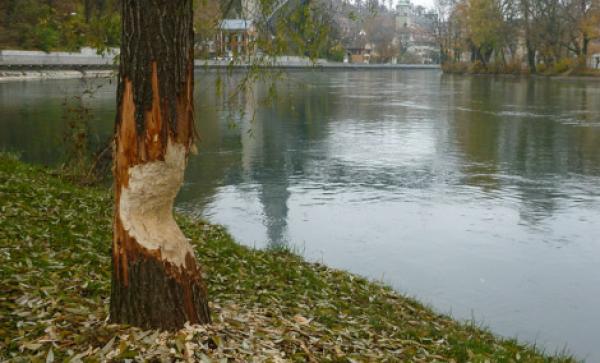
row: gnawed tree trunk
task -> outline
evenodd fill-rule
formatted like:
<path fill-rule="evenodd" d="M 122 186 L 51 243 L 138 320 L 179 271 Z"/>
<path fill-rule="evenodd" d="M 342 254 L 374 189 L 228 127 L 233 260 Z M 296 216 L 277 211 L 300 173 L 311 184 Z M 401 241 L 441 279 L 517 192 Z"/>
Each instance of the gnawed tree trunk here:
<path fill-rule="evenodd" d="M 129 324 L 145 328 L 156 328 L 170 330 L 181 328 L 187 320 L 192 323 L 206 323 L 210 321 L 205 284 L 191 246 L 177 225 L 172 215 L 173 201 L 181 185 L 188 155 L 193 143 L 193 49 L 192 0 L 122 0 L 122 38 L 117 99 L 118 104 L 115 131 L 115 155 L 114 159 L 115 205 L 113 247 L 113 269 L 110 314 L 111 322 Z"/>

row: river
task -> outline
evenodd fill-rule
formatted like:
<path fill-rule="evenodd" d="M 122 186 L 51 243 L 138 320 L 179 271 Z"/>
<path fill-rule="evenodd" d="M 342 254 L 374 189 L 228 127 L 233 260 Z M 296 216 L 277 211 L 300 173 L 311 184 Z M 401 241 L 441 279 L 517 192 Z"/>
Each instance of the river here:
<path fill-rule="evenodd" d="M 175 207 L 226 226 L 239 242 L 257 248 L 287 246 L 313 260 L 379 280 L 461 320 L 472 319 L 499 334 L 533 342 L 551 352 L 566 348 L 580 358 L 600 362 L 600 129 L 600 83 L 592 81 L 446 76 L 435 70 L 394 70 L 386 71 L 295 71 L 273 82 L 255 82 L 234 91 L 243 75 L 219 76 L 213 71 L 196 75 L 196 121 L 200 138 L 198 155 L 191 157 L 184 185 Z M 94 118 L 90 125 L 94 144 L 111 136 L 115 105 L 114 81 L 53 80 L 47 81 L 0 83 L 0 149 L 20 151 L 25 161 L 53 165 L 59 162 L 63 152 L 64 100 L 91 108 Z M 95 89 L 93 96 L 75 99 L 85 89 Z"/>

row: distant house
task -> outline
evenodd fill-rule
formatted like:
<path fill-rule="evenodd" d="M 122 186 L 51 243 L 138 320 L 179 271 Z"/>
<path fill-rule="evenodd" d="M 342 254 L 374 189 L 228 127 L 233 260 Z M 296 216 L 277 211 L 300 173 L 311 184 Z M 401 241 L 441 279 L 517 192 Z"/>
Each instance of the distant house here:
<path fill-rule="evenodd" d="M 351 46 L 346 48 L 347 56 L 350 63 L 369 63 L 372 55 L 372 48 L 369 44 L 361 45 L 355 44 Z"/>
<path fill-rule="evenodd" d="M 590 43 L 589 46 L 587 64 L 588 67 L 594 69 L 600 69 L 600 40 L 595 40 Z"/>
<path fill-rule="evenodd" d="M 395 29 L 402 48 L 406 51 L 414 54 L 420 58 L 422 63 L 434 63 L 439 62 L 439 49 L 435 37 L 435 25 L 438 19 L 438 14 L 432 10 L 428 10 L 421 6 L 416 6 L 412 4 L 411 0 L 399 0 L 396 6 L 395 17 Z"/>
<path fill-rule="evenodd" d="M 373 46 L 367 40 L 367 36 L 366 31 L 362 30 L 345 46 L 346 52 L 346 59 L 351 63 L 370 63 L 371 59 L 373 55 Z"/>
<path fill-rule="evenodd" d="M 217 56 L 230 59 L 230 58 L 245 57 L 251 56 L 254 52 L 255 48 L 254 42 L 255 43 L 257 34 L 256 29 L 252 21 L 243 19 L 225 19 L 220 24 L 216 40 Z"/>
<path fill-rule="evenodd" d="M 413 20 L 413 12 L 414 12 L 412 3 L 408 0 L 400 0 L 396 6 L 396 30 L 399 31 L 404 29 L 408 30 L 412 26 Z"/>

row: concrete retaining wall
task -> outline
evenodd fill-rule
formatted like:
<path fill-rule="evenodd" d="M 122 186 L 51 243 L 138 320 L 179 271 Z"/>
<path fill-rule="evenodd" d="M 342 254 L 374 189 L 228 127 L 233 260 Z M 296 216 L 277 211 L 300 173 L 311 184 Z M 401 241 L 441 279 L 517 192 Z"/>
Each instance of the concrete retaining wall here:
<path fill-rule="evenodd" d="M 98 55 L 95 48 L 84 47 L 78 52 L 56 52 L 5 50 L 0 50 L 0 69 L 11 70 L 54 70 L 102 69 L 114 67 L 119 50 L 115 48 L 104 54 Z M 280 56 L 273 62 L 266 61 L 262 63 L 262 67 L 289 69 L 303 69 L 307 68 L 326 69 L 345 69 L 349 70 L 358 69 L 421 69 L 430 68 L 437 69 L 440 65 L 411 65 L 389 64 L 353 64 L 329 62 L 320 58 L 314 62 L 305 57 L 287 56 Z M 225 68 L 230 66 L 230 61 L 224 60 L 196 60 L 195 65 L 199 68 Z M 251 65 L 242 63 L 233 65 L 234 68 L 247 68 Z"/>
<path fill-rule="evenodd" d="M 115 74 L 114 70 L 98 70 L 88 69 L 86 70 L 0 70 L 0 83 L 6 82 L 40 80 L 63 79 L 99 78 L 113 77 Z"/>
<path fill-rule="evenodd" d="M 287 56 L 277 57 L 275 62 L 266 61 L 258 64 L 259 67 L 270 68 L 293 69 L 305 69 L 309 68 L 313 69 L 332 70 L 364 70 L 397 69 L 440 69 L 440 65 L 434 64 L 376 64 L 350 63 L 330 62 L 320 59 L 313 62 L 307 58 Z M 248 68 L 252 64 L 240 63 L 234 63 L 232 66 L 230 61 L 224 60 L 196 60 L 194 65 L 198 68 L 227 68 L 231 66 L 234 68 Z"/>
<path fill-rule="evenodd" d="M 98 55 L 96 49 L 86 47 L 77 52 L 51 52 L 47 53 L 42 51 L 0 50 L 0 66 L 55 66 L 59 67 L 64 66 L 113 66 L 115 57 L 118 53 L 118 49 L 112 49 L 104 55 Z"/>

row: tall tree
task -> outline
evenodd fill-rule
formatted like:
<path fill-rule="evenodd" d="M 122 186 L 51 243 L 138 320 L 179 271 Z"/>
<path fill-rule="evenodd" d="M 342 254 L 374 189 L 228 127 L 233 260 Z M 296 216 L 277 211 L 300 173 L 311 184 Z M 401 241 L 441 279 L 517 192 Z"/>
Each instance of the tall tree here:
<path fill-rule="evenodd" d="M 181 185 L 188 156 L 194 140 L 193 111 L 193 17 L 192 0 L 122 0 L 122 35 L 118 85 L 114 159 L 115 199 L 114 230 L 112 250 L 113 262 L 110 320 L 116 323 L 127 323 L 145 328 L 178 329 L 187 321 L 194 323 L 205 323 L 210 321 L 206 288 L 193 249 L 177 225 L 172 214 L 173 201 Z"/>
<path fill-rule="evenodd" d="M 565 44 L 566 48 L 573 52 L 581 59 L 579 59 L 584 65 L 587 57 L 589 45 L 591 41 L 599 35 L 600 27 L 599 23 L 600 19 L 597 14 L 599 5 L 596 0 L 564 0 L 563 5 L 564 9 L 563 13 L 565 18 L 571 26 L 566 31 L 567 35 Z"/>
<path fill-rule="evenodd" d="M 377 62 L 389 62 L 391 59 L 400 55 L 400 41 L 395 41 L 396 36 L 395 27 L 395 20 L 393 14 L 389 12 L 377 12 L 379 13 L 367 17 L 364 21 L 364 29 L 366 32 L 368 41 L 374 45 L 374 49 L 378 57 Z"/>
<path fill-rule="evenodd" d="M 533 0 L 520 0 L 520 8 L 522 15 L 522 21 L 523 25 L 525 42 L 527 62 L 529 70 L 531 74 L 535 74 L 537 72 L 536 63 L 536 48 L 535 33 L 532 25 L 534 22 L 534 11 Z"/>
<path fill-rule="evenodd" d="M 493 52 L 502 46 L 502 41 L 501 36 L 503 28 L 503 23 L 502 14 L 499 8 L 498 1 L 484 0 L 468 0 L 468 12 L 467 23 L 469 27 L 469 37 L 475 50 L 475 57 L 484 64 L 488 63 Z"/>

